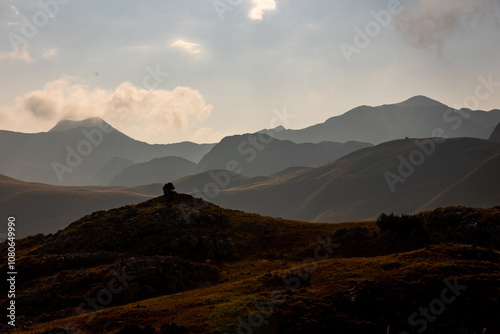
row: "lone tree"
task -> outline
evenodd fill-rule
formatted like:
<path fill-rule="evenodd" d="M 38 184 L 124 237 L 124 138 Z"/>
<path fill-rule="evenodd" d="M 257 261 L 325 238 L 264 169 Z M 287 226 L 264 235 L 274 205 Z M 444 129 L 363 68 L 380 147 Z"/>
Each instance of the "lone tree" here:
<path fill-rule="evenodd" d="M 166 197 L 167 203 L 171 203 L 176 193 L 174 190 L 175 190 L 175 188 L 173 184 L 169 182 L 163 186 L 163 191 L 165 199 Z"/>

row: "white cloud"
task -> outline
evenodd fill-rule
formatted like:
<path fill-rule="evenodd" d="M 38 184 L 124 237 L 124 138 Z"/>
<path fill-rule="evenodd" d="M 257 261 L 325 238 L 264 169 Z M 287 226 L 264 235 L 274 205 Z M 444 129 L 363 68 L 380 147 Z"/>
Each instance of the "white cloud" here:
<path fill-rule="evenodd" d="M 52 58 L 56 56 L 57 56 L 57 49 L 53 48 L 49 50 L 48 50 L 43 54 L 43 58 Z"/>
<path fill-rule="evenodd" d="M 262 20 L 263 18 L 264 12 L 269 11 L 275 10 L 276 8 L 276 4 L 275 0 L 252 0 L 253 7 L 252 8 L 249 13 L 249 18 L 252 20 Z"/>
<path fill-rule="evenodd" d="M 8 52 L 4 51 L 0 52 L 0 62 L 7 60 L 22 61 L 29 63 L 33 62 L 33 60 L 29 54 L 27 50 L 27 46 L 25 44 L 22 49 L 19 49 L 14 51 Z"/>
<path fill-rule="evenodd" d="M 0 117 L 3 126 L 11 130 L 30 131 L 46 131 L 58 121 L 62 119 L 80 120 L 92 117 L 101 117 L 119 130 L 136 139 L 153 143 L 165 143 L 186 140 L 193 140 L 193 133 L 201 128 L 213 109 L 212 105 L 208 105 L 199 91 L 186 87 L 178 87 L 171 91 L 163 90 L 148 90 L 137 88 L 130 83 L 124 82 L 114 90 L 92 89 L 84 85 L 76 84 L 70 84 L 71 78 L 63 77 L 57 80 L 47 83 L 42 90 L 34 91 L 17 98 L 14 106 L 10 108 L 0 106 Z"/>
<path fill-rule="evenodd" d="M 202 52 L 199 44 L 183 41 L 185 40 L 178 40 L 170 44 L 171 47 L 178 48 L 191 54 L 198 54 Z"/>

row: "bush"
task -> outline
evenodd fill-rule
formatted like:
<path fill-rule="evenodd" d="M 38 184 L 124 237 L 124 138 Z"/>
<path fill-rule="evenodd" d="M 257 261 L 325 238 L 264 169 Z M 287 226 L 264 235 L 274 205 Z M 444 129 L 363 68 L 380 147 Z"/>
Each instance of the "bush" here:
<path fill-rule="evenodd" d="M 388 215 L 383 212 L 377 219 L 377 225 L 381 231 L 390 231 L 401 232 L 408 231 L 416 229 L 423 229 L 423 218 L 419 215 L 408 215 L 404 214 L 400 216 L 392 214 Z"/>

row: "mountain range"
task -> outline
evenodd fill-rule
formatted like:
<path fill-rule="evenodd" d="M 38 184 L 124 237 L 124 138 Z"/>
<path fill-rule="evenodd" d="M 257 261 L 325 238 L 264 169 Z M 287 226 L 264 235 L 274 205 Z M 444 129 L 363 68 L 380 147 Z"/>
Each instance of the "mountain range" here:
<path fill-rule="evenodd" d="M 187 142 L 165 145 L 152 145 L 137 141 L 119 132 L 101 119 L 93 118 L 79 122 L 61 121 L 47 133 L 29 134 L 0 131 L 0 207 L 3 212 L 16 212 L 24 220 L 21 235 L 32 233 L 53 233 L 85 213 L 134 203 L 160 194 L 164 183 L 173 182 L 179 191 L 202 197 L 222 206 L 278 217 L 300 220 L 334 222 L 373 219 L 382 211 L 401 213 L 415 212 L 446 205 L 466 205 L 485 207 L 499 204 L 498 158 L 500 126 L 495 127 L 498 111 L 484 112 L 476 111 L 464 118 L 465 113 L 447 115 L 461 118 L 461 126 L 453 130 L 454 123 L 443 124 L 443 116 L 449 109 L 445 105 L 424 97 L 415 97 L 402 103 L 378 107 L 361 107 L 323 123 L 322 128 L 359 115 L 359 130 L 351 124 L 351 139 L 363 133 L 365 112 L 372 114 L 372 127 L 385 136 L 398 138 L 374 146 L 366 142 L 347 141 L 343 143 L 324 141 L 316 143 L 297 143 L 287 139 L 276 139 L 289 131 L 282 127 L 256 133 L 226 137 L 216 144 L 196 144 Z M 410 139 L 409 133 L 427 133 L 432 127 L 436 136 L 452 137 L 465 131 L 491 140 L 467 138 L 434 139 L 424 136 L 419 139 Z M 386 116 L 397 113 L 392 123 L 381 126 Z M 424 115 L 424 119 L 437 121 L 433 124 L 418 120 L 417 113 Z M 332 135 L 339 134 L 330 127 Z"/>
<path fill-rule="evenodd" d="M 490 207 L 500 204 L 500 179 L 497 174 L 500 167 L 500 142 L 469 138 L 453 138 L 437 143 L 432 139 L 412 139 L 392 141 L 359 150 L 321 167 L 293 167 L 273 174 L 247 176 L 224 170 L 212 170 L 179 179 L 173 182 L 178 191 L 206 199 L 224 207 L 289 219 L 322 222 L 358 221 L 376 218 L 381 212 L 410 213 L 448 205 L 467 205 L 479 207 Z M 24 223 L 19 232 L 22 236 L 32 233 L 53 233 L 85 213 L 133 203 L 161 194 L 163 183 L 154 183 L 143 186 L 127 187 L 64 187 L 23 182 L 2 176 L 0 180 L 0 206 L 3 210 L 16 213 Z M 413 165 L 416 156 L 426 156 L 421 165 Z M 27 207 L 36 208 L 32 210 L 22 210 Z"/>
<path fill-rule="evenodd" d="M 247 177 L 222 171 L 212 171 L 184 178 L 175 182 L 177 189 L 206 199 L 225 207 L 277 217 L 309 221 L 326 222 L 355 221 L 373 219 L 381 212 L 410 213 L 448 205 L 465 205 L 488 207 L 500 204 L 500 179 L 497 174 L 500 169 L 500 142 L 470 138 L 428 139 L 395 140 L 356 151 L 333 162 L 317 168 L 292 168 L 276 174 Z"/>
<path fill-rule="evenodd" d="M 401 139 L 407 137 L 419 138 L 447 136 L 451 138 L 456 137 L 470 137 L 487 139 L 495 127 L 500 121 L 500 110 L 485 111 L 464 109 L 456 110 L 439 102 L 423 96 L 416 96 L 400 103 L 379 106 L 375 107 L 367 106 L 361 106 L 353 109 L 339 116 L 335 116 L 322 123 L 298 130 L 286 129 L 282 131 L 272 132 L 274 137 L 299 143 L 310 142 L 315 143 L 323 141 L 344 142 L 351 140 L 376 144 L 395 139 Z"/>
<path fill-rule="evenodd" d="M 354 142 L 350 141 L 345 143 L 323 142 L 314 144 L 310 143 L 298 144 L 288 140 L 279 140 L 262 133 L 225 137 L 204 156 L 199 163 L 197 171 L 202 172 L 210 170 L 222 169 L 231 170 L 243 175 L 252 176 L 274 173 L 293 167 L 318 167 L 333 161 L 347 154 L 372 145 L 368 143 Z"/>
<path fill-rule="evenodd" d="M 171 181 L 175 178 L 213 169 L 230 169 L 247 176 L 275 173 L 291 167 L 317 167 L 335 160 L 353 151 L 386 141 L 408 137 L 465 137 L 488 138 L 500 120 L 500 110 L 485 111 L 454 110 L 441 103 L 423 96 L 417 96 L 401 103 L 376 107 L 361 106 L 321 123 L 301 130 L 288 130 L 281 126 L 271 130 L 265 130 L 252 134 L 230 136 L 215 144 L 198 144 L 187 142 L 163 145 L 152 145 L 135 140 L 116 130 L 102 119 L 92 118 L 81 121 L 62 120 L 46 133 L 27 134 L 0 130 L 0 173 L 19 180 L 57 185 L 138 185 L 144 182 L 158 182 Z M 182 158 L 199 165 L 194 169 L 185 163 L 178 169 L 155 159 L 168 157 Z M 139 173 L 149 173 L 148 177 L 136 175 L 130 179 L 130 169 Z M 121 172 L 129 176 L 118 176 Z"/>
<path fill-rule="evenodd" d="M 152 159 L 169 156 L 178 156 L 197 163 L 214 145 L 210 144 L 197 144 L 189 142 L 161 145 L 152 145 L 132 139 L 112 127 L 101 119 L 95 118 L 77 122 L 63 120 L 48 132 L 31 134 L 0 130 L 0 173 L 14 178 L 29 182 L 39 182 L 56 185 L 91 185 L 93 181 L 99 180 L 98 173 L 112 158 L 120 158 L 130 160 L 136 163 L 148 162 Z"/>

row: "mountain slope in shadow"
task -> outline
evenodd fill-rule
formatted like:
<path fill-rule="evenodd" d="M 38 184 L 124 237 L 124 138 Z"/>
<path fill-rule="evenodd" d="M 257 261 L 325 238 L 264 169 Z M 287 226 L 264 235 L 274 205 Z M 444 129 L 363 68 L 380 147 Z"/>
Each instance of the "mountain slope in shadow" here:
<path fill-rule="evenodd" d="M 223 180 L 222 176 L 218 177 L 206 172 L 203 177 L 197 176 L 185 178 L 174 182 L 179 190 L 193 193 L 193 189 L 199 189 L 201 195 L 219 205 L 230 208 L 256 212 L 271 216 L 310 221 L 325 221 L 334 222 L 373 219 L 381 212 L 409 213 L 446 205 L 465 205 L 488 207 L 500 204 L 500 179 L 497 174 L 500 169 L 500 143 L 493 141 L 469 138 L 453 138 L 437 144 L 431 139 L 421 139 L 419 143 L 427 143 L 427 150 L 431 150 L 431 142 L 434 152 L 427 156 L 414 140 L 398 140 L 359 150 L 322 167 L 300 170 L 283 175 L 268 175 L 263 180 L 239 177 L 240 186 L 235 186 L 220 184 L 216 194 L 212 192 L 205 196 L 204 190 L 208 184 L 217 184 L 217 180 Z M 408 161 L 416 161 L 420 166 L 414 166 Z M 192 181 L 196 177 L 198 182 Z"/>
<path fill-rule="evenodd" d="M 500 123 L 498 123 L 498 124 L 491 134 L 489 138 L 491 140 L 500 141 Z"/>
<path fill-rule="evenodd" d="M 7 216 L 14 216 L 19 223 L 16 228 L 16 235 L 20 237 L 42 233 L 53 233 L 67 226 L 71 222 L 90 212 L 107 209 L 140 202 L 161 194 L 161 185 L 154 185 L 135 187 L 86 187 L 56 186 L 38 183 L 28 183 L 0 175 L 0 211 Z M 0 233 L 6 233 L 6 225 L 4 225 Z"/>
<path fill-rule="evenodd" d="M 91 185 L 109 185 L 113 179 L 121 172 L 126 168 L 135 164 L 132 160 L 119 157 L 114 157 L 107 162 L 94 176 L 91 181 L 90 180 Z"/>
<path fill-rule="evenodd" d="M 130 166 L 122 170 L 110 183 L 110 185 L 129 186 L 135 186 L 149 184 L 157 182 L 169 182 L 190 175 L 195 174 L 197 166 L 196 164 L 188 160 L 178 157 L 164 157 L 162 158 L 156 158 L 144 163 L 136 164 Z"/>
<path fill-rule="evenodd" d="M 318 167 L 324 165 L 352 152 L 373 145 L 366 143 L 349 141 L 345 143 L 326 142 L 297 144 L 287 140 L 279 140 L 262 133 L 225 137 L 208 152 L 198 164 L 198 172 L 217 169 L 226 169 L 234 167 L 233 171 L 243 175 L 252 176 L 274 173 L 292 167 Z"/>

